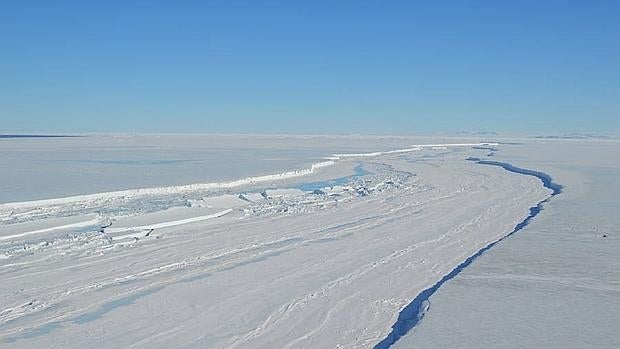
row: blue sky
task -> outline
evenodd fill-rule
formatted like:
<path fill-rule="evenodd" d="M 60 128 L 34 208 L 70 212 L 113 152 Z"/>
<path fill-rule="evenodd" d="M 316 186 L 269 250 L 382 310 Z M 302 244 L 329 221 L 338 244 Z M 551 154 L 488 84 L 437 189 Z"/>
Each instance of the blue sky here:
<path fill-rule="evenodd" d="M 332 133 L 414 134 L 488 130 L 510 133 L 540 134 L 577 132 L 620 133 L 620 1 L 201 1 L 47 1 L 9 0 L 0 2 L 0 132 L 25 131 L 48 132 L 155 132 Z"/>

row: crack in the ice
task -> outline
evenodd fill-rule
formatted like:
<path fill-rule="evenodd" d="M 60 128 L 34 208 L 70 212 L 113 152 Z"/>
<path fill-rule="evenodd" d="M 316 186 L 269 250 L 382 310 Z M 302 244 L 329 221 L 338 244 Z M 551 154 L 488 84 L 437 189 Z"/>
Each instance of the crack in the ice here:
<path fill-rule="evenodd" d="M 406 306 L 399 312 L 399 316 L 392 327 L 392 331 L 382 340 L 374 346 L 374 349 L 385 349 L 389 348 L 419 323 L 430 308 L 430 297 L 446 282 L 452 279 L 462 271 L 481 255 L 503 240 L 527 226 L 531 220 L 543 210 L 543 204 L 549 202 L 552 197 L 562 192 L 563 186 L 554 182 L 551 176 L 542 172 L 517 167 L 509 163 L 494 161 L 483 160 L 471 157 L 466 160 L 477 162 L 477 164 L 486 165 L 498 166 L 510 172 L 537 177 L 542 181 L 544 187 L 552 190 L 550 197 L 529 208 L 530 213 L 524 220 L 517 224 L 511 232 L 499 239 L 490 243 L 468 258 L 456 267 L 449 273 L 443 276 L 437 283 L 421 292 Z"/>

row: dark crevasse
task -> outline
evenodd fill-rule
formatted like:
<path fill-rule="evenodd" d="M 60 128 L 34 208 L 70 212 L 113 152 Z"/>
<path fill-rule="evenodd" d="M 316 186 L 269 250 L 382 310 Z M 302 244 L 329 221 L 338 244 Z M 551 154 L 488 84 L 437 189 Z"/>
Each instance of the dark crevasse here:
<path fill-rule="evenodd" d="M 430 304 L 429 299 L 443 284 L 456 276 L 477 258 L 484 253 L 503 240 L 519 231 L 529 224 L 532 219 L 541 212 L 545 203 L 549 201 L 552 197 L 561 193 L 563 188 L 562 186 L 554 182 L 551 176 L 545 173 L 538 171 L 520 168 L 508 163 L 503 162 L 483 160 L 469 157 L 467 160 L 483 165 L 499 166 L 508 171 L 515 173 L 537 177 L 542 181 L 544 187 L 552 190 L 551 196 L 529 209 L 529 215 L 522 221 L 515 226 L 513 230 L 500 239 L 490 243 L 481 249 L 457 266 L 450 272 L 442 277 L 437 283 L 421 292 L 406 306 L 401 310 L 395 323 L 392 327 L 392 331 L 373 348 L 376 349 L 385 349 L 390 347 L 403 336 L 417 325 L 422 319 L 429 308 Z"/>
<path fill-rule="evenodd" d="M 478 158 L 468 158 L 467 160 L 475 162 L 479 164 L 488 165 L 498 166 L 503 168 L 508 171 L 520 174 L 533 176 L 539 178 L 543 183 L 544 187 L 552 190 L 552 196 L 562 193 L 562 186 L 554 182 L 551 176 L 545 173 L 538 171 L 520 168 L 512 165 L 512 164 L 503 162 L 486 160 L 482 160 Z"/>

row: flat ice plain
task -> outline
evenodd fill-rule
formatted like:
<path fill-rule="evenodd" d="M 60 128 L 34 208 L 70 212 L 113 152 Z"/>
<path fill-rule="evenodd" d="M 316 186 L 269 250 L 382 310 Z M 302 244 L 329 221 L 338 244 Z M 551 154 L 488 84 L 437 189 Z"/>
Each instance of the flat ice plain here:
<path fill-rule="evenodd" d="M 546 204 L 544 211 L 523 230 L 491 249 L 458 276 L 443 286 L 431 299 L 431 309 L 419 325 L 396 343 L 394 348 L 620 348 L 619 324 L 620 320 L 620 207 L 620 141 L 609 139 L 593 140 L 542 140 L 523 142 L 519 145 L 503 147 L 496 157 L 519 166 L 538 169 L 553 175 L 554 180 L 564 185 L 563 192 Z"/>
<path fill-rule="evenodd" d="M 372 348 L 387 337 L 402 310 L 417 296 L 485 246 L 506 236 L 530 214 L 530 208 L 549 198 L 552 192 L 537 178 L 465 160 L 470 157 L 485 157 L 556 175 L 572 160 L 553 161 L 566 141 L 521 140 L 489 145 L 488 140 L 360 137 L 151 136 L 93 137 L 78 138 L 30 139 L 1 139 L 0 155 L 8 168 L 2 175 L 0 209 L 0 346 L 10 348 L 56 347 L 141 348 Z M 466 275 L 467 269 L 437 291 L 422 322 L 393 345 L 435 347 L 433 337 L 454 338 L 453 347 L 480 347 L 472 336 L 468 346 L 432 324 L 431 319 L 476 313 L 480 310 L 440 306 L 467 297 L 460 293 L 443 302 L 439 296 Z M 492 258 L 491 251 L 511 244 L 556 206 L 553 200 L 525 229 L 495 247 L 468 268 L 473 268 Z M 596 284 L 613 296 L 618 294 L 618 276 L 611 270 Z M 589 141 L 593 151 L 604 146 L 617 150 L 617 143 Z M 565 176 L 567 194 L 579 196 L 569 176 Z M 541 246 L 531 241 L 520 248 L 531 252 Z M 508 269 L 512 265 L 502 259 L 494 263 Z M 611 232 L 607 244 L 618 242 Z M 500 332 L 511 325 L 497 325 Z M 609 220 L 608 230 L 618 226 Z"/>

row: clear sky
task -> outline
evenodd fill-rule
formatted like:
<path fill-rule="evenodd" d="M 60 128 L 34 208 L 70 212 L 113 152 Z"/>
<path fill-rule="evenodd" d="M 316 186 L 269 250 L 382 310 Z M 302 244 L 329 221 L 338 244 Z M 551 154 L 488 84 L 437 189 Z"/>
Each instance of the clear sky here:
<path fill-rule="evenodd" d="M 57 132 L 123 132 L 334 133 L 415 134 L 462 131 L 490 131 L 543 134 L 577 132 L 620 133 L 620 1 L 496 1 L 233 1 L 54 1 L 0 0 L 0 133 L 16 131 Z"/>

